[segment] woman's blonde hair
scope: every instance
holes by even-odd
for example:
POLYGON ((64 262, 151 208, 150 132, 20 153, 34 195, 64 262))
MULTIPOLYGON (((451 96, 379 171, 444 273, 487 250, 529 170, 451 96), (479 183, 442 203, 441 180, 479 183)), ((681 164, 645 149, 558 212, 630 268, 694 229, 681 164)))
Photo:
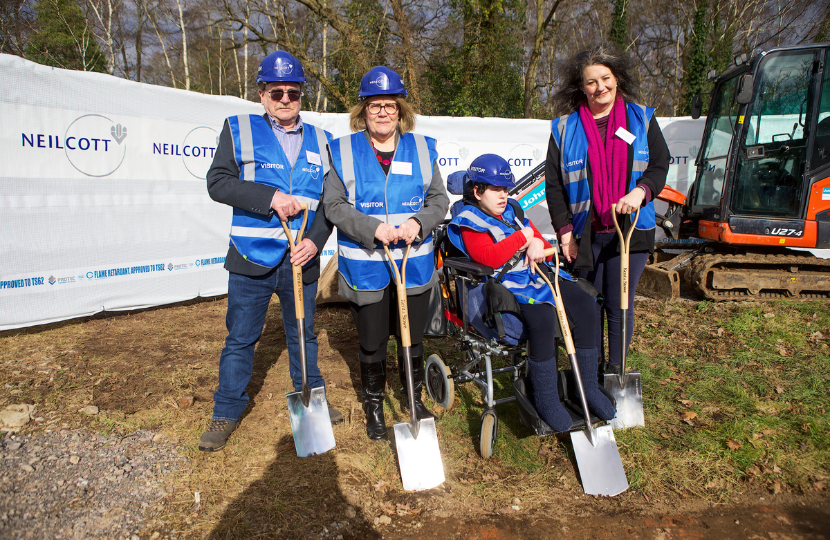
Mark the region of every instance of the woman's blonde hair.
MULTIPOLYGON (((397 130, 402 134, 409 132, 415 127, 415 112, 411 105, 403 98, 399 96, 388 96, 392 99, 394 99, 398 106, 398 123, 397 130)), ((369 99, 364 99, 352 106, 350 110, 350 127, 353 132, 358 132, 366 130, 365 111, 369 99)))

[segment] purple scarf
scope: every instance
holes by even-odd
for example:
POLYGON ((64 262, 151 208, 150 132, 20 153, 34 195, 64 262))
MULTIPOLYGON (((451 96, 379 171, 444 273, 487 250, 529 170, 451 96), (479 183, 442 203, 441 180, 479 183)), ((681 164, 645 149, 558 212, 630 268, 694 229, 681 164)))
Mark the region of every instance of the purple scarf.
POLYGON ((593 232, 607 232, 615 230, 611 213, 611 203, 617 203, 627 192, 627 174, 628 144, 615 135, 618 128, 626 129, 626 110, 622 97, 618 94, 609 117, 604 146, 595 121, 586 102, 580 105, 579 114, 588 142, 588 160, 591 165, 592 179, 592 195, 596 219, 600 226, 593 232))

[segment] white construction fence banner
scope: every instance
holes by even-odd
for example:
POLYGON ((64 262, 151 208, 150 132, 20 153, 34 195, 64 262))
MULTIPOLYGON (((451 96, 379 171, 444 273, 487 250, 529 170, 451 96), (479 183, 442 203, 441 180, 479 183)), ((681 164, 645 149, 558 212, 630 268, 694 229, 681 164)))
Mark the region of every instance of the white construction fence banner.
MULTIPOLYGON (((227 272, 223 267, 229 241, 231 209, 208 198, 205 179, 226 116, 264 113, 259 103, 137 83, 107 75, 55 69, 0 53, 0 183, 0 228, 0 331, 41 324, 113 310, 136 309, 227 293, 227 272)), ((544 161, 550 133, 549 121, 470 118, 419 117, 415 131, 438 139, 439 166, 444 175, 466 168, 476 156, 490 151, 508 159, 518 179, 544 161)), ((684 191, 692 177, 694 157, 702 129, 702 121, 660 119, 674 158, 669 183, 684 191)), ((302 112, 302 119, 339 137, 349 133, 348 115, 302 112)), ((543 204, 531 218, 552 233, 543 204)), ((322 253, 322 268, 335 253, 335 238, 333 234, 322 253)))

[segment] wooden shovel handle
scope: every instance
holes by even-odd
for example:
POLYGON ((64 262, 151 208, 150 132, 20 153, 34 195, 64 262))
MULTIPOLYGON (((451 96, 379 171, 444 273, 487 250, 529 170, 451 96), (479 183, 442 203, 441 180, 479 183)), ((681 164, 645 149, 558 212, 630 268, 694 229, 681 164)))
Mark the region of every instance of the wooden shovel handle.
POLYGON ((411 347, 411 337, 408 314, 408 305, 406 288, 405 273, 407 260, 410 254, 411 244, 407 245, 402 263, 400 273, 388 247, 385 243, 383 246, 392 267, 395 276, 401 334, 401 347, 411 347))
POLYGON ((629 261, 630 241, 640 214, 640 209, 638 206, 633 222, 626 236, 624 234, 616 216, 616 203, 611 205, 611 213, 620 244, 620 309, 628 309, 629 299, 629 261))
MULTIPOLYGON (((545 273, 539 269, 535 262, 533 264, 538 275, 540 275, 550 289, 554 297, 555 307, 560 324, 566 351, 569 356, 575 354, 575 348, 573 340, 564 307, 558 282, 558 277, 554 277, 554 284, 552 284, 545 273)), ((557 250, 553 249, 553 254, 555 257, 555 272, 558 272, 559 258, 557 250)))
MULTIPOLYGON (((295 316, 298 321, 304 320, 304 302, 303 291, 302 270, 302 266, 292 264, 292 279, 295 304, 295 316)), ((300 204, 303 214, 303 219, 300 230, 297 233, 296 241, 292 236, 291 231, 286 221, 280 220, 289 243, 291 253, 295 250, 297 245, 302 239, 307 223, 309 207, 308 203, 302 202, 300 204)))

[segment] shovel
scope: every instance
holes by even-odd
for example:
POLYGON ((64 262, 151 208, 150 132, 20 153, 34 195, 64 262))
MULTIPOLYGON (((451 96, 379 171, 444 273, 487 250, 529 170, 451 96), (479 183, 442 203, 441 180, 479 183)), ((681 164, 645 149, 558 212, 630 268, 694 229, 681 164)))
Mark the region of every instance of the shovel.
POLYGON ((398 307, 401 335, 401 342, 405 368, 405 373, 410 415, 410 423, 399 423, 394 425, 395 439, 404 489, 408 491, 418 491, 433 488, 444 482, 445 476, 437 438, 437 431, 433 418, 418 420, 416 415, 413 378, 410 331, 408 315, 408 307, 405 276, 405 269, 411 246, 407 246, 399 272, 388 246, 383 246, 394 272, 397 289, 398 307))
POLYGON ((628 234, 624 236, 616 216, 616 204, 612 204, 612 214, 620 245, 620 306, 621 310, 620 327, 620 375, 604 373, 604 386, 615 398, 617 405, 617 414, 612 423, 614 429, 622 429, 640 426, 644 426, 643 402, 640 372, 626 373, 627 337, 627 317, 629 301, 629 259, 630 241, 634 230, 634 226, 638 220, 640 209, 638 208, 628 234))
MULTIPOLYGON (((592 425, 583 385, 576 357, 576 351, 559 289, 558 277, 554 278, 554 286, 544 273, 536 268, 537 272, 550 288, 553 295, 565 346, 578 387, 585 420, 585 430, 570 433, 579 472, 585 493, 592 495, 614 496, 627 490, 629 487, 611 425, 606 425, 595 428, 592 425)), ((559 261, 558 252, 554 251, 556 265, 554 273, 558 272, 559 261)))
MULTIPOLYGON (((286 393, 288 409, 297 455, 302 458, 321 454, 335 447, 335 442, 324 387, 308 388, 306 342, 304 322, 305 316, 302 274, 301 266, 292 264, 292 278, 297 325, 299 350, 301 362, 302 391, 286 393)), ((281 221, 292 252, 301 240, 306 227, 308 215, 308 203, 300 203, 304 213, 301 227, 297 234, 296 240, 292 238, 290 229, 285 221, 281 221)))

